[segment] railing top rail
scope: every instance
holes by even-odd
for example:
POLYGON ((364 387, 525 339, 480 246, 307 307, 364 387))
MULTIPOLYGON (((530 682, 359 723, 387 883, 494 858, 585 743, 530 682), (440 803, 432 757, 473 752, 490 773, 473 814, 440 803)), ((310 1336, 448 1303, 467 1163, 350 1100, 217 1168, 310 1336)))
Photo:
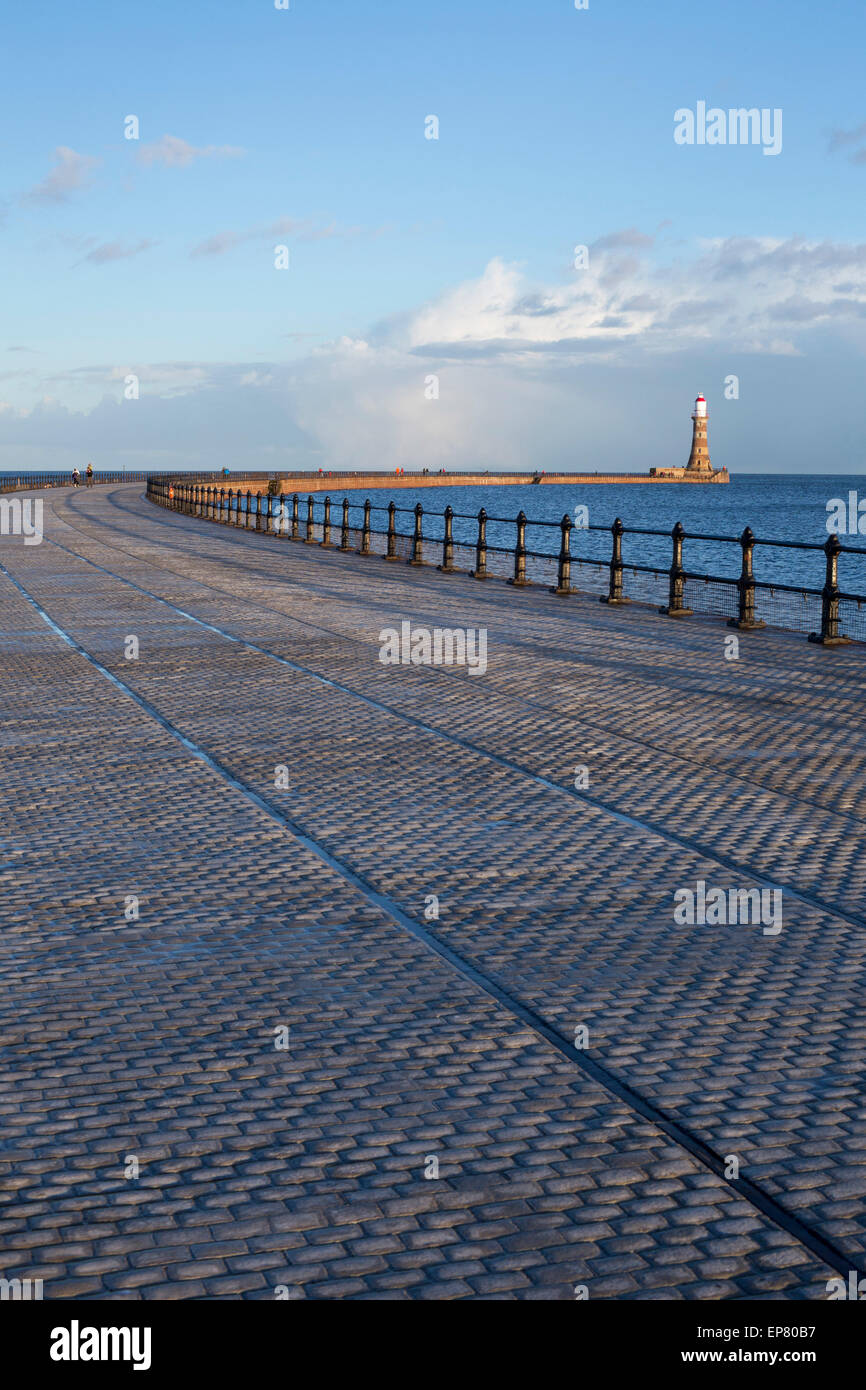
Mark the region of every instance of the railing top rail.
POLYGON ((826 542, 806 542, 786 540, 774 538, 755 537, 753 541, 754 545, 768 546, 777 548, 782 547, 800 549, 823 550, 826 542))

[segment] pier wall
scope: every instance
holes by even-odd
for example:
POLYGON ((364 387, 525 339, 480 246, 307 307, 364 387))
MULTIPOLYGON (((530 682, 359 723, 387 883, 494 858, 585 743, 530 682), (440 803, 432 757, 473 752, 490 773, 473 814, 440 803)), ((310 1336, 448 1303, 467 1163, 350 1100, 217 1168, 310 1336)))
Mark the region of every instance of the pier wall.
MULTIPOLYGON (((335 492, 348 489, 379 490, 417 489, 421 487, 498 486, 529 485, 539 476, 533 472, 511 473, 432 473, 428 474, 348 473, 320 474, 309 473, 277 474, 283 491, 289 493, 335 492)), ((700 485, 729 482, 729 474, 725 469, 698 476, 651 476, 647 473, 631 474, 574 473, 570 472, 546 473, 539 478, 538 486, 554 484, 580 486, 600 484, 617 484, 622 485, 686 483, 700 485)), ((256 494, 268 491, 268 480, 259 476, 248 479, 244 474, 233 474, 222 481, 225 486, 256 494)))

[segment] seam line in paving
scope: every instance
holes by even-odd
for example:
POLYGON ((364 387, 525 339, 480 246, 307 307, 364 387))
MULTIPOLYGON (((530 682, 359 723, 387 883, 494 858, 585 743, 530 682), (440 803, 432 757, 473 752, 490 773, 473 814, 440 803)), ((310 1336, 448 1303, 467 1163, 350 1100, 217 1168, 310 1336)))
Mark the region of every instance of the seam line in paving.
POLYGON ((387 896, 382 894, 310 836, 170 722, 151 703, 117 677, 56 622, 1 562, 0 570, 49 627, 62 640, 220 778, 293 836, 298 842, 404 930, 528 1026, 599 1085, 662 1130, 778 1226, 845 1277, 853 1269, 864 1276, 864 1268, 794 1216, 748 1178, 726 1179, 724 1160, 692 1132, 671 1119, 655 1105, 566 1040, 540 1016, 455 951, 439 941, 387 896))
POLYGON ((563 786, 508 759, 489 751, 455 734, 440 730, 420 719, 362 693, 343 683, 324 676, 301 664, 199 618, 152 591, 45 536, 48 542, 90 566, 173 610, 185 619, 234 643, 257 653, 382 712, 412 725, 433 736, 460 747, 511 772, 516 772, 546 789, 562 796, 589 804, 618 823, 654 835, 690 852, 713 860, 732 872, 748 873, 762 886, 771 890, 781 887, 792 899, 813 910, 821 911, 859 928, 866 926, 866 919, 797 889, 783 878, 771 879, 757 869, 664 828, 651 821, 637 818, 613 809, 601 800, 577 789, 563 786))

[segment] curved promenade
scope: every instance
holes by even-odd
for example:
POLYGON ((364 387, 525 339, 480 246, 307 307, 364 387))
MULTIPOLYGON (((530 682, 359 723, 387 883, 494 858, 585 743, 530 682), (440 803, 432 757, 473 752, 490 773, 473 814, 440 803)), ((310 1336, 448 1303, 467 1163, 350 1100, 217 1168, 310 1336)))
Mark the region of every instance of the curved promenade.
POLYGON ((139 484, 46 492, 43 544, 0 539, 0 695, 4 809, 0 941, 0 1277, 43 1280, 45 1298, 826 1299, 830 1279, 866 1278, 866 919, 864 650, 826 649, 771 629, 726 660, 723 624, 515 589, 220 527, 148 504, 139 484), (488 669, 381 663, 379 632, 410 627, 486 630, 488 669), (697 887, 781 892, 782 929, 675 921, 675 895, 697 887))

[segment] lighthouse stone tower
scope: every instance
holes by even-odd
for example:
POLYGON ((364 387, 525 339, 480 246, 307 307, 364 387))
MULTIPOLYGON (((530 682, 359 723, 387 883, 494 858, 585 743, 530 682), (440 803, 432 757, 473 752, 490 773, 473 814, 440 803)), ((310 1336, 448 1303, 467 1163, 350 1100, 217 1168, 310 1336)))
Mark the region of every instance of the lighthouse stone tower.
POLYGON ((687 471, 691 473, 708 473, 713 472, 708 450, 707 429, 707 408, 706 401, 703 395, 699 395, 696 399, 692 414, 693 426, 693 435, 690 455, 687 466, 687 471))

